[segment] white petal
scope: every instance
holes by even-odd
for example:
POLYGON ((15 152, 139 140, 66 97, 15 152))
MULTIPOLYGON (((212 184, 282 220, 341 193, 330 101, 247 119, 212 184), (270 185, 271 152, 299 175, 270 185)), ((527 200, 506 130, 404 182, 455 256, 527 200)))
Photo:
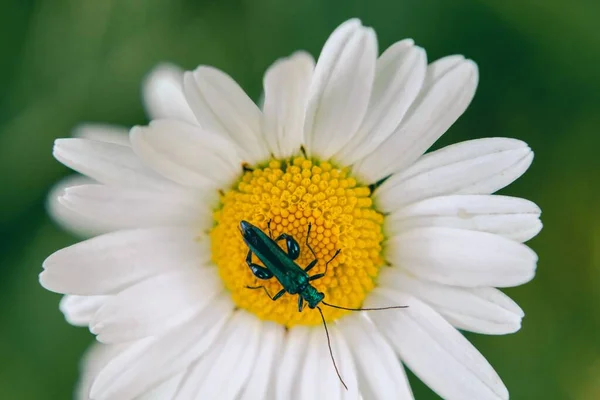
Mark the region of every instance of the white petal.
POLYGON ((270 387, 274 386, 274 380, 275 372, 279 367, 280 352, 282 347, 285 333, 284 327, 278 324, 270 322, 263 322, 262 330, 262 334, 259 340, 260 345, 255 363, 255 367, 252 371, 247 383, 241 394, 238 398, 240 400, 248 400, 263 399, 267 398, 270 387))
POLYGON ((65 178, 60 181, 53 187, 48 195, 46 207, 50 217, 60 225, 64 229, 79 237, 90 237, 107 232, 103 223, 94 219, 87 218, 77 212, 65 207, 59 200, 64 194, 67 189, 95 183, 95 181, 83 176, 77 175, 73 175, 65 178))
POLYGON ((196 126, 184 122, 173 120, 160 120, 152 122, 148 127, 134 127, 131 132, 131 140, 134 151, 144 162, 162 175, 180 184, 203 189, 227 185, 240 174, 242 162, 238 156, 232 143, 224 137, 208 132, 196 126))
POLYGON ((139 159, 133 152, 130 147, 121 145, 93 140, 71 138, 73 139, 56 139, 53 151, 54 157, 66 166, 105 184, 128 187, 161 189, 172 188, 171 184, 142 164, 139 159))
POLYGON ((329 350, 327 338, 324 330, 317 327, 312 327, 306 351, 306 357, 300 378, 299 395, 301 399, 341 399, 345 397, 356 399, 358 395, 357 391, 356 376, 352 358, 342 336, 334 325, 329 325, 329 332, 333 354, 341 376, 348 388, 347 392, 339 378, 334 367, 329 350))
POLYGON ((422 90, 396 130, 389 138, 381 143, 378 148, 354 166, 353 171, 367 182, 375 182, 383 178, 408 167, 430 147, 459 117, 466 109, 474 95, 478 80, 478 70, 474 62, 470 60, 459 60, 452 58, 439 60, 431 64, 428 68, 422 90))
POLYGON ((375 192, 376 201, 381 210, 388 212, 394 211, 405 205, 428 198, 442 195, 455 194, 490 194, 510 184, 525 172, 533 160, 533 154, 530 148, 523 142, 515 139, 501 138, 488 138, 468 141, 446 147, 423 156, 418 162, 408 169, 387 179, 375 192))
POLYGON ((132 341, 148 336, 157 336, 188 321, 209 303, 222 289, 222 283, 218 278, 216 272, 209 269, 195 267, 157 275, 145 280, 124 290, 107 301, 97 312, 90 324, 90 331, 97 335, 97 340, 106 343, 115 343, 132 341))
POLYGON ((140 189, 121 188, 103 185, 81 185, 66 189, 58 199, 57 208, 63 208, 65 213, 71 213, 79 216, 86 221, 93 221, 98 231, 105 232, 126 229, 174 225, 199 227, 209 225, 212 219, 210 210, 206 203, 207 199, 198 193, 183 190, 177 191, 162 192, 140 189))
POLYGON ((353 315, 340 320, 340 328, 348 342, 348 346, 352 351, 358 372, 358 382, 362 396, 366 399, 414 399, 411 388, 401 363, 394 354, 393 350, 389 344, 365 315, 353 315))
MULTIPOLYGON (((53 187, 48 197, 47 208, 48 212, 55 221, 59 223, 62 227, 77 236, 84 237, 89 237, 104 233, 113 230, 112 227, 108 227, 101 221, 94 219, 87 218, 80 214, 64 207, 58 200, 68 188, 75 187, 80 185, 96 183, 95 181, 86 177, 75 175, 66 178, 53 187)), ((74 128, 72 133, 74 137, 116 144, 124 146, 130 146, 128 129, 120 126, 116 126, 101 124, 88 123, 79 125, 74 128)))
POLYGON ((281 359, 279 361, 279 365, 276 371, 276 376, 275 399, 299 399, 300 381, 299 377, 306 359, 306 348, 308 345, 309 337, 311 329, 305 326, 294 326, 288 330, 284 343, 281 359))
POLYGON ((410 305, 407 309, 370 312, 370 316, 395 349, 405 364, 426 384, 444 399, 452 400, 473 399, 483 400, 490 399, 509 399, 508 391, 495 371, 481 354, 454 328, 435 311, 417 299, 409 295, 376 289, 369 300, 369 307, 396 304, 410 305))
POLYGON ((267 70, 264 79, 263 129, 266 141, 272 154, 281 158, 289 157, 298 152, 303 142, 304 128, 304 120, 307 102, 308 91, 312 77, 315 63, 311 55, 305 52, 296 52, 292 56, 277 61, 267 70))
POLYGON ((66 320, 71 324, 77 326, 88 326, 88 325, 96 313, 106 302, 111 296, 87 296, 65 295, 61 300, 59 304, 59 309, 64 315, 66 320))
POLYGON ((438 80, 446 74, 451 71, 458 66, 462 64, 465 60, 464 56, 460 55, 450 55, 439 59, 429 64, 426 77, 427 79, 426 85, 431 85, 435 84, 437 80, 438 80))
POLYGON ((234 314, 228 323, 226 328, 206 355, 197 362, 188 372, 184 378, 174 399, 180 400, 205 399, 212 399, 233 400, 241 390, 251 373, 260 346, 259 340, 262 322, 249 313, 242 311, 234 314))
POLYGON ((426 199, 409 205, 394 212, 386 218, 386 229, 388 236, 419 227, 428 227, 435 226, 456 228, 495 233, 520 242, 526 241, 538 234, 542 226, 539 218, 541 211, 534 203, 527 200, 513 197, 494 195, 450 195, 426 199))
POLYGON ((44 270, 40 275, 40 282, 46 289, 61 293, 83 295, 109 294, 122 289, 152 275, 181 268, 204 265, 210 254, 207 249, 208 238, 200 239, 193 228, 160 228, 120 231, 99 236, 57 251, 45 260, 43 266, 44 270))
POLYGON ((499 290, 490 287, 466 288, 444 285, 418 279, 395 268, 388 268, 381 271, 378 280, 382 287, 396 289, 402 292, 410 294, 426 302, 457 328, 485 334, 504 334, 516 332, 520 329, 524 313, 517 304, 499 290))
POLYGON ((160 400, 171 399, 174 395, 185 373, 181 373, 163 382, 155 388, 144 394, 135 398, 135 400, 160 400))
POLYGON ((73 130, 72 137, 93 140, 125 146, 129 146, 129 131, 126 127, 112 125, 89 123, 76 126, 73 130))
POLYGON ((304 131, 308 153, 325 159, 329 158, 343 147, 352 137, 360 126, 366 113, 374 79, 377 54, 377 40, 373 29, 362 27, 359 20, 352 19, 339 26, 331 35, 325 44, 317 62, 309 91, 309 97, 304 131))
MULTIPOLYGON (((343 334, 338 327, 334 325, 329 327, 332 350, 341 375, 348 389, 338 387, 341 392, 341 398, 344 400, 355 400, 360 397, 357 374, 355 363, 347 341, 343 334)), ((338 383, 341 384, 338 377, 338 383)), ((330 368, 334 368, 332 364, 330 368)), ((334 377, 337 378, 337 373, 334 377)))
POLYGON ((377 61, 374 85, 366 116, 358 132, 346 146, 334 157, 345 165, 349 165, 366 156, 375 149, 394 132, 418 94, 423 84, 427 67, 425 50, 415 46, 411 38, 396 43, 386 50, 377 61))
POLYGON ((230 76, 215 68, 200 65, 195 71, 184 73, 184 91, 187 99, 201 127, 208 131, 220 134, 227 137, 237 144, 237 150, 244 160, 250 163, 254 163, 266 160, 269 155, 268 148, 261 132, 261 111, 244 92, 230 76))
POLYGON ((168 118, 176 119, 188 122, 197 125, 197 121, 187 101, 183 92, 183 71, 177 66, 170 64, 160 64, 151 71, 146 78, 143 87, 143 98, 147 112, 151 120, 157 119, 168 118))
POLYGON ((468 287, 488 286, 501 287, 517 286, 530 280, 534 277, 537 258, 536 253, 524 245, 494 234, 458 229, 435 227, 413 229, 389 239, 387 257, 389 261, 419 277, 444 284, 468 287))
POLYGON ((80 368, 80 377, 75 392, 75 398, 78 400, 91 400, 90 393, 91 387, 98 374, 110 361, 120 353, 126 350, 131 345, 107 345, 96 342, 94 342, 86 351, 81 361, 80 368))
POLYGON ((175 329, 146 345, 141 352, 132 351, 124 352, 116 358, 101 371, 92 388, 92 393, 95 399, 133 398, 145 393, 171 377, 184 371, 210 349, 220 334, 233 309, 229 295, 223 294, 209 307, 205 308, 198 316, 184 326, 175 329))

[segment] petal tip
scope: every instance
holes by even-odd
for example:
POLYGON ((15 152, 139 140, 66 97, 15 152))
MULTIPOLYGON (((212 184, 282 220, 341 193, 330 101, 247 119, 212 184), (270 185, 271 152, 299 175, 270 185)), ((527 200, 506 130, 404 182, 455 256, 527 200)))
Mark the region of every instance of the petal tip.
POLYGON ((469 75, 468 78, 467 82, 471 83, 472 84, 477 84, 479 79, 479 71, 478 66, 474 60, 470 59, 464 59, 464 57, 463 56, 463 60, 460 65, 467 70, 469 75))
POLYGON ((184 73, 184 83, 186 76, 191 76, 194 80, 198 81, 202 81, 208 79, 212 76, 217 75, 230 77, 226 73, 219 69, 211 66, 205 65, 200 65, 192 71, 184 73))
POLYGON ((164 77, 170 78, 178 76, 184 72, 178 66, 172 63, 168 62, 159 62, 147 73, 144 79, 144 85, 145 85, 156 79, 160 79, 164 77))
MULTIPOLYGON (((407 38, 402 40, 398 43, 402 43, 406 46, 409 47, 411 47, 415 45, 415 43, 414 39, 410 38, 407 38)), ((423 48, 416 46, 420 49, 422 49, 423 48)))
POLYGON ((338 26, 337 30, 338 29, 342 27, 347 27, 355 29, 361 27, 362 27, 362 22, 360 18, 356 17, 355 17, 347 20, 338 26))
POLYGON ((52 292, 58 292, 57 290, 53 289, 52 276, 48 271, 46 266, 44 264, 47 264, 44 262, 43 267, 45 269, 38 276, 38 280, 41 286, 45 289, 52 292))
POLYGON ((145 134, 145 132, 148 128, 148 127, 153 125, 155 121, 152 121, 149 126, 134 126, 130 129, 129 134, 129 139, 133 148, 137 147, 145 134))
POLYGON ((62 138, 58 138, 60 139, 55 139, 53 146, 52 153, 55 158, 60 161, 61 154, 61 150, 63 150, 65 145, 67 144, 68 139, 62 138))

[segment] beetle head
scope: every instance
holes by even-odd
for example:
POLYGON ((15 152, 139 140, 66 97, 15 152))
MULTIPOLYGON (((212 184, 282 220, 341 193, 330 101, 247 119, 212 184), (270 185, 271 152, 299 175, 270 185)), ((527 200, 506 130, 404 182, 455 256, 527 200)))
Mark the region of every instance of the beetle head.
POLYGON ((325 296, 322 292, 320 292, 315 288, 314 287, 309 285, 304 290, 302 294, 302 296, 307 302, 310 308, 313 309, 322 301, 325 296))

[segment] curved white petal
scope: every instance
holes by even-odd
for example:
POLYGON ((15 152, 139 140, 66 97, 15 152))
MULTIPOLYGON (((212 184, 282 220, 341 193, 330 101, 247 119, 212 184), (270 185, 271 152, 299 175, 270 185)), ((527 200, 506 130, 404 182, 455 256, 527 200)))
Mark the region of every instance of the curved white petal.
POLYGON ((47 198, 46 209, 51 218, 56 222, 64 229, 77 236, 85 238, 95 236, 112 230, 105 226, 103 222, 88 218, 64 206, 59 200, 69 188, 74 188, 79 186, 92 184, 96 182, 89 178, 78 175, 71 175, 58 182, 50 191, 47 198))
POLYGON ((339 26, 331 35, 325 44, 318 59, 309 91, 306 118, 304 129, 307 150, 310 155, 328 159, 338 151, 349 141, 359 128, 367 111, 374 79, 377 54, 377 41, 374 31, 370 28, 362 27, 359 20, 352 19, 339 26))
POLYGON ((262 332, 259 341, 260 344, 254 365, 255 366, 242 392, 238 398, 240 400, 252 400, 269 398, 269 391, 274 385, 274 378, 276 371, 279 367, 279 360, 285 334, 285 328, 277 323, 269 322, 262 322, 262 332))
POLYGON ((389 47, 377 60, 375 79, 367 113, 358 131, 340 152, 333 157, 345 165, 350 165, 369 154, 391 135, 401 122, 408 109, 419 93, 424 81, 427 64, 425 51, 421 48, 414 45, 413 39, 405 39, 389 47))
POLYGON ((130 346, 129 344, 111 345, 107 345, 96 342, 94 342, 86 351, 80 363, 80 377, 75 390, 74 397, 78 400, 91 400, 90 394, 91 388, 99 372, 114 358, 120 353, 124 351, 130 346))
POLYGON ((451 126, 466 109, 474 95, 478 80, 478 70, 475 62, 454 56, 450 56, 436 61, 429 65, 423 86, 419 94, 396 130, 372 152, 353 167, 353 172, 368 182, 375 182, 383 178, 406 168, 414 162, 451 126))
POLYGON ((184 377, 174 399, 176 400, 211 399, 234 400, 241 390, 251 374, 259 347, 266 344, 259 342, 261 332, 262 322, 249 313, 242 311, 235 313, 218 339, 205 356, 198 361, 187 373, 184 377))
POLYGON ((357 369, 358 384, 363 398, 383 400, 390 399, 414 399, 411 388, 401 363, 395 355, 393 350, 387 341, 375 327, 366 315, 353 315, 340 320, 340 330, 346 339, 353 354, 357 369))
POLYGON ((59 304, 59 309, 64 315, 66 320, 71 324, 77 326, 88 326, 96 313, 112 296, 88 296, 64 295, 59 304))
POLYGON ((532 279, 535 273, 537 255, 527 246, 494 234, 458 229, 435 227, 414 229, 390 238, 387 245, 387 259, 393 264, 419 277, 444 284, 466 287, 492 286, 497 287, 507 287, 520 285, 532 279))
POLYGON ((191 321, 184 325, 148 342, 141 351, 130 350, 119 355, 100 372, 92 388, 92 394, 96 400, 122 398, 132 398, 144 394, 166 380, 184 371, 195 361, 202 357, 206 352, 210 350, 221 333, 234 308, 229 295, 223 294, 191 321))
POLYGON ((266 141, 272 154, 280 158, 290 157, 299 151, 304 139, 304 121, 306 109, 308 92, 313 73, 315 62, 311 55, 305 52, 296 52, 292 56, 276 61, 267 71, 263 81, 264 91, 263 120, 262 125, 266 141))
POLYGON ((513 333, 519 330, 524 313, 520 307, 507 296, 497 289, 489 287, 467 288, 440 284, 419 279, 395 268, 386 268, 380 272, 378 279, 381 287, 395 289, 412 295, 424 301, 446 318, 452 325, 460 329, 486 334, 504 334, 513 333))
POLYGON ((431 227, 435 226, 465 229, 493 233, 521 242, 525 242, 538 234, 543 226, 539 218, 541 212, 540 208, 532 202, 524 199, 497 195, 449 195, 430 198, 414 203, 399 209, 387 217, 385 222, 387 235, 392 236, 401 232, 420 227, 431 227))
POLYGON ((266 160, 269 155, 269 151, 261 131, 261 111, 231 77, 216 68, 201 66, 194 71, 184 73, 184 90, 186 98, 200 125, 205 130, 220 134, 231 139, 237 146, 238 152, 245 162, 254 163, 266 160))
MULTIPOLYGON (((426 80, 427 80, 426 84, 429 86, 435 85, 440 78, 465 62, 465 59, 463 55, 450 55, 441 58, 437 60, 428 65, 426 80)), ((423 88, 427 90, 427 87, 423 88)), ((427 93, 423 93, 424 96, 427 93)))
POLYGON ((526 171, 533 159, 533 151, 523 142, 515 139, 501 138, 488 138, 467 141, 445 147, 424 156, 410 168, 387 179, 375 192, 375 201, 381 211, 390 212, 417 201, 437 196, 453 194, 490 194, 510 184, 526 171))
POLYGON ((183 71, 178 67, 174 65, 165 63, 157 65, 147 76, 143 85, 143 100, 150 120, 168 118, 176 119, 188 122, 197 125, 197 121, 187 101, 183 92, 183 71))
POLYGON ((148 392, 135 398, 135 400, 160 400, 171 399, 174 395, 185 373, 180 373, 165 381, 160 384, 156 387, 152 389, 148 392))
POLYGON ((119 126, 95 123, 85 123, 77 126, 72 130, 72 137, 93 140, 126 146, 130 146, 129 137, 129 129, 119 126))
POLYGON ((56 139, 52 153, 56 159, 68 167, 87 176, 101 183, 124 187, 163 189, 173 187, 173 185, 142 164, 130 147, 111 143, 87 139, 70 138, 66 139, 56 139))
POLYGON ((358 397, 356 377, 352 357, 342 336, 335 325, 330 324, 328 328, 333 355, 341 377, 349 390, 345 389, 336 372, 329 349, 325 330, 315 326, 311 329, 310 336, 306 349, 306 357, 299 380, 299 399, 323 399, 332 400, 346 398, 356 399, 358 397))
POLYGON ((446 320, 430 307, 410 295, 379 289, 373 291, 369 299, 369 307, 403 304, 410 307, 400 310, 389 310, 385 312, 370 312, 369 315, 397 352, 403 361, 419 378, 444 399, 453 400, 471 399, 486 400, 509 399, 508 391, 495 371, 483 356, 454 328, 446 320))
POLYGON ((299 377, 303 368, 303 364, 311 361, 306 359, 306 348, 308 345, 311 329, 305 326, 298 325, 289 329, 284 342, 282 354, 278 367, 276 370, 275 395, 275 399, 300 399, 299 394, 300 386, 299 377))
POLYGON ((214 270, 194 267, 161 274, 147 279, 122 291, 105 302, 95 315, 90 324, 90 331, 97 335, 97 340, 106 343, 116 343, 132 341, 148 336, 156 336, 185 323, 210 303, 217 294, 222 290, 223 286, 214 270))
POLYGON ((140 229, 115 232, 96 237, 60 250, 49 256, 43 263, 44 270, 40 275, 40 283, 47 289, 59 293, 83 295, 97 295, 113 293, 153 275, 186 267, 205 265, 210 255, 207 248, 208 238, 199 238, 195 229, 163 227, 165 228, 140 229))
POLYGON ((196 228, 210 226, 212 218, 209 208, 206 204, 208 200, 206 195, 191 191, 183 190, 176 190, 165 192, 153 191, 145 189, 133 189, 94 184, 87 184, 66 188, 58 197, 54 207, 60 214, 77 216, 90 223, 99 232, 107 232, 125 229, 166 226, 191 226, 196 228))
POLYGON ((209 132, 189 123, 173 120, 156 120, 146 127, 133 127, 130 137, 134 151, 149 166, 164 176, 183 185, 190 186, 201 189, 226 186, 240 174, 242 161, 237 154, 233 144, 224 137, 209 132))
POLYGON ((335 325, 330 328, 331 344, 333 353, 337 363, 339 363, 338 367, 341 375, 348 389, 340 388, 341 392, 341 398, 344 400, 353 400, 358 399, 360 395, 359 390, 357 374, 355 362, 346 339, 342 332, 335 325))

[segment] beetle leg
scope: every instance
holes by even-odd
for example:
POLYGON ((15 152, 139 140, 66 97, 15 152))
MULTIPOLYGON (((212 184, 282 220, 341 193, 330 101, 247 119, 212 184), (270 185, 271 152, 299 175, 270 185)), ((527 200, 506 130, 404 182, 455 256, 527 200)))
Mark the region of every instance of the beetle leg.
POLYGON ((271 223, 271 219, 269 219, 267 225, 268 230, 269 234, 269 236, 272 240, 273 234, 272 236, 271 223))
POLYGON ((318 259, 314 259, 304 270, 305 272, 309 272, 318 262, 318 259))
MULTIPOLYGON (((310 281, 322 278, 323 277, 327 274, 328 264, 335 259, 338 254, 339 254, 341 250, 339 248, 329 261, 326 262, 325 266, 325 270, 323 273, 315 275, 311 277, 309 277, 309 281, 310 281)), ((305 271, 308 271, 310 264, 309 265, 305 271)))
POLYGON ((272 299, 274 301, 275 301, 281 297, 282 295, 286 293, 286 290, 284 289, 280 290, 272 299))
POLYGON ((249 267, 254 275, 258 278, 261 279, 269 279, 273 277, 273 275, 271 271, 270 271, 265 267, 259 265, 252 262, 252 252, 250 249, 246 258, 246 262, 249 267))
POLYGON ((308 280, 311 281, 319 279, 325 276, 326 273, 321 273, 310 277, 309 278, 308 280))
POLYGON ((298 298, 298 308, 299 312, 302 312, 304 305, 303 297, 299 295, 298 298))
POLYGON ((293 260, 297 259, 300 253, 300 249, 297 241, 291 236, 287 234, 283 233, 282 233, 273 241, 277 242, 284 239, 286 240, 287 251, 288 257, 292 260, 293 260))
POLYGON ((306 241, 306 245, 311 252, 313 254, 314 258, 308 265, 304 270, 306 272, 310 271, 318 262, 318 260, 316 254, 312 248, 309 243, 309 237, 312 226, 313 225, 309 223, 307 231, 306 241))
POLYGON ((307 232, 306 241, 306 245, 313 255, 313 256, 316 260, 317 257, 315 252, 310 245, 308 241, 312 225, 313 224, 309 223, 307 232))
POLYGON ((265 280, 271 279, 273 276, 272 272, 270 271, 265 267, 264 267, 257 264, 252 263, 248 264, 253 273, 257 278, 265 280))
POLYGON ((283 289, 277 293, 274 297, 270 295, 270 294, 264 286, 246 286, 246 288, 251 289, 263 289, 267 295, 272 301, 276 301, 277 300, 286 292, 285 289, 283 289))

